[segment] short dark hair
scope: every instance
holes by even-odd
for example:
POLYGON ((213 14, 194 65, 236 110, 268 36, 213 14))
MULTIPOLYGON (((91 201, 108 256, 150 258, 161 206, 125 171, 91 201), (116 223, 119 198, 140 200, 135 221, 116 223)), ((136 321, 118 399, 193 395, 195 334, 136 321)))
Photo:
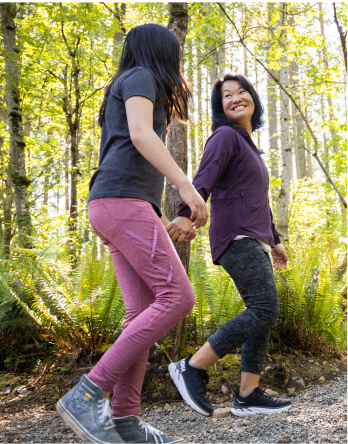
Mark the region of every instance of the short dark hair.
POLYGON ((221 126, 228 126, 233 125, 233 121, 227 118, 224 112, 222 102, 222 96, 221 87, 224 82, 231 80, 238 81, 243 88, 248 92, 249 92, 253 100, 255 108, 251 121, 252 125, 252 131, 261 128, 263 125, 263 117, 264 109, 260 98, 250 81, 244 75, 236 73, 226 74, 222 79, 216 81, 213 87, 211 100, 212 112, 212 131, 214 131, 221 126))
POLYGON ((152 23, 147 23, 133 28, 128 32, 125 38, 117 72, 113 77, 105 89, 104 99, 99 112, 99 124, 102 125, 102 123, 110 89, 115 81, 122 73, 135 67, 143 67, 150 71, 153 75, 159 88, 161 89, 164 99, 164 105, 167 116, 167 124, 169 124, 173 111, 175 111, 176 118, 182 121, 188 121, 188 101, 191 100, 191 92, 189 87, 182 74, 181 65, 181 58, 182 50, 178 38, 166 28, 160 25, 152 23))

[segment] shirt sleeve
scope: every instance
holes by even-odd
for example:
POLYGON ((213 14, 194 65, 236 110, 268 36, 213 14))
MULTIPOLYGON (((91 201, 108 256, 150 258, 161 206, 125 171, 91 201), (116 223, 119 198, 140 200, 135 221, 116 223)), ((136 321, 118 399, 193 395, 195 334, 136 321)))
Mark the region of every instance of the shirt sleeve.
POLYGON ((137 96, 141 96, 150 99, 155 105, 157 93, 157 88, 155 79, 151 72, 143 68, 134 68, 123 78, 119 85, 119 93, 125 103, 130 97, 137 96))
POLYGON ((273 235, 275 245, 281 243, 280 238, 281 234, 276 230, 275 225, 273 219, 273 214, 270 208, 269 212, 270 210, 271 227, 273 235))
MULTIPOLYGON (((222 129, 208 139, 200 165, 196 175, 192 182, 195 188, 205 201, 207 201, 216 184, 225 171, 234 153, 234 137, 233 130, 227 129, 222 129)), ((184 201, 178 206, 178 215, 190 218, 191 210, 184 201)))

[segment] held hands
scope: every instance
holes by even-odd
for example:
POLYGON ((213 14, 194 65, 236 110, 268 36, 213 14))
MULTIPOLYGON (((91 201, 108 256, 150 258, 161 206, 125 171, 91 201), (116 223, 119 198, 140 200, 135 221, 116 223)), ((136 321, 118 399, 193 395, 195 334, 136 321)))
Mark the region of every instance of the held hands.
POLYGON ((185 217, 181 217, 179 216, 166 226, 166 229, 173 243, 177 243, 179 244, 193 240, 197 236, 191 220, 185 217))
POLYGON ((208 210, 206 204, 202 198, 189 181, 185 185, 179 188, 180 195, 184 202, 188 205, 191 210, 191 214, 192 228, 198 228, 205 225, 207 222, 209 217, 208 210))
POLYGON ((280 270, 282 269, 286 269, 289 259, 285 250, 285 249, 282 244, 278 243, 273 249, 272 247, 271 253, 273 260, 273 266, 278 269, 280 270))

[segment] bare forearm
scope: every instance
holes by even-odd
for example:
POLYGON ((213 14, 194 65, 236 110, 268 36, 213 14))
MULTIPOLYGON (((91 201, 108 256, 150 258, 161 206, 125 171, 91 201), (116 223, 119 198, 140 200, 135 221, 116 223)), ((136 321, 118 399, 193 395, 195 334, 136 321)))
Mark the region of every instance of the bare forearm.
POLYGON ((133 144, 137 149, 146 159, 178 188, 180 189, 186 186, 190 186, 190 181, 173 159, 163 143, 156 133, 150 129, 144 129, 138 133, 137 136, 132 138, 133 144))

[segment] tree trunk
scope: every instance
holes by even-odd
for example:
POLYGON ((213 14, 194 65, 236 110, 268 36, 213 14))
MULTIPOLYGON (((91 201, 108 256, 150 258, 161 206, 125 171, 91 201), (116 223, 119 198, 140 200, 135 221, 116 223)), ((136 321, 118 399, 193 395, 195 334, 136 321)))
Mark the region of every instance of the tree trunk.
MULTIPOLYGON (((307 154, 307 161, 308 177, 311 179, 313 179, 313 172, 312 157, 310 153, 311 151, 311 144, 309 139, 308 138, 305 142, 306 146, 305 146, 307 154)), ((306 118, 308 122, 308 113, 306 97, 305 92, 303 96, 304 108, 305 118, 306 118)))
MULTIPOLYGON (((9 165, 5 165, 4 158, 5 160, 5 155, 3 153, 3 140, 0 136, 0 148, 1 170, 2 177, 1 184, 1 199, 2 217, 0 214, 0 239, 5 257, 9 257, 11 252, 11 241, 13 236, 12 217, 13 193, 12 185, 10 177, 9 165)), ((6 118, 7 121, 7 115, 6 118)))
POLYGON ((124 2, 119 5, 116 1, 114 4, 115 10, 114 15, 116 24, 118 29, 114 32, 113 41, 112 62, 113 66, 118 66, 119 61, 121 53, 123 43, 123 39, 126 33, 126 29, 125 29, 123 21, 125 16, 126 10, 126 5, 124 2))
MULTIPOLYGON (((277 101, 278 99, 276 90, 275 83, 268 73, 267 76, 267 101, 268 123, 269 144, 271 175, 273 178, 277 178, 279 175, 278 163, 279 161, 278 133, 277 116, 277 101)), ((274 5, 271 3, 267 3, 268 13, 268 20, 270 24, 272 21, 272 15, 274 12, 274 5)), ((270 59, 271 53, 271 44, 270 40, 267 44, 268 59, 270 59)), ((273 75, 277 77, 279 73, 275 70, 271 70, 273 75)), ((246 49, 244 46, 243 48, 246 53, 246 49)))
POLYGON ((0 5, 1 21, 1 28, 3 37, 5 66, 6 88, 6 98, 8 122, 10 137, 10 162, 9 171, 14 190, 14 194, 16 210, 16 216, 19 233, 19 244, 25 248, 32 248, 32 243, 31 239, 32 231, 32 225, 29 207, 28 188, 30 184, 26 174, 25 146, 22 121, 22 112, 20 102, 19 79, 19 58, 18 49, 16 45, 16 26, 14 19, 17 13, 17 5, 14 3, 5 3, 0 5))
MULTIPOLYGON (((281 108, 280 112, 281 140, 282 167, 281 178, 281 187, 279 195, 278 210, 278 217, 277 226, 282 236, 282 242, 288 242, 288 210, 290 194, 291 172, 291 166, 292 158, 289 140, 289 97, 281 91, 281 108)), ((281 59, 282 65, 280 69, 280 81, 285 88, 287 88, 289 84, 289 75, 288 62, 285 54, 281 59)), ((281 25, 285 25, 286 17, 285 18, 287 4, 283 3, 281 7, 282 8, 281 21, 281 25)), ((286 30, 282 30, 281 40, 286 48, 286 30)))
MULTIPOLYGON (((194 124, 189 124, 188 131, 189 131, 190 149, 189 148, 188 169, 192 174, 193 177, 197 170, 198 160, 198 153, 196 141, 196 137, 195 133, 196 133, 194 124)), ((193 42, 191 38, 187 43, 188 51, 188 68, 189 76, 188 80, 192 89, 195 83, 193 66, 194 64, 194 59, 193 42)), ((194 113, 194 108, 192 105, 190 109, 190 114, 193 115, 194 113)))
POLYGON ((63 77, 64 89, 64 95, 62 101, 63 110, 68 127, 68 132, 70 139, 70 210, 69 215, 70 255, 74 260, 76 256, 76 252, 77 220, 78 216, 77 207, 77 189, 79 173, 78 169, 79 157, 79 137, 82 109, 81 100, 80 77, 79 46, 81 41, 79 36, 74 36, 72 47, 65 34, 64 22, 61 22, 61 36, 64 41, 71 63, 70 70, 68 64, 65 64, 63 77))
MULTIPOLYGON (((331 96, 328 93, 327 97, 328 105, 328 109, 330 125, 330 131, 332 140, 332 144, 333 152, 337 152, 338 150, 334 125, 334 117, 333 110, 334 108, 331 96)), ((320 31, 323 38, 323 59, 324 65, 326 70, 329 70, 325 37, 324 24, 323 15, 322 4, 320 1, 319 6, 319 11, 320 31)))
MULTIPOLYGON (((183 171, 187 174, 187 126, 173 118, 171 123, 168 138, 168 149, 174 159, 183 171)), ((168 3, 170 15, 168 26, 169 30, 178 37, 178 38, 183 49, 184 47, 188 26, 188 7, 187 3, 168 3)), ((167 181, 167 189, 165 207, 165 214, 169 220, 176 218, 178 206, 181 201, 181 198, 177 189, 174 185, 167 181)), ((179 356, 181 344, 183 338, 185 327, 185 319, 177 325, 171 359, 176 360, 179 356)), ((176 247, 179 256, 186 270, 188 272, 190 252, 190 244, 187 242, 176 247)))
POLYGON ((66 147, 64 157, 64 166, 65 170, 64 177, 64 194, 65 212, 68 212, 70 207, 69 186, 69 148, 67 144, 66 147))
POLYGON ((346 40, 347 32, 348 31, 344 32, 342 26, 339 24, 337 16, 336 6, 335 2, 333 2, 334 14, 334 20, 336 24, 340 39, 343 53, 346 72, 348 67, 347 64, 347 53, 346 40))

